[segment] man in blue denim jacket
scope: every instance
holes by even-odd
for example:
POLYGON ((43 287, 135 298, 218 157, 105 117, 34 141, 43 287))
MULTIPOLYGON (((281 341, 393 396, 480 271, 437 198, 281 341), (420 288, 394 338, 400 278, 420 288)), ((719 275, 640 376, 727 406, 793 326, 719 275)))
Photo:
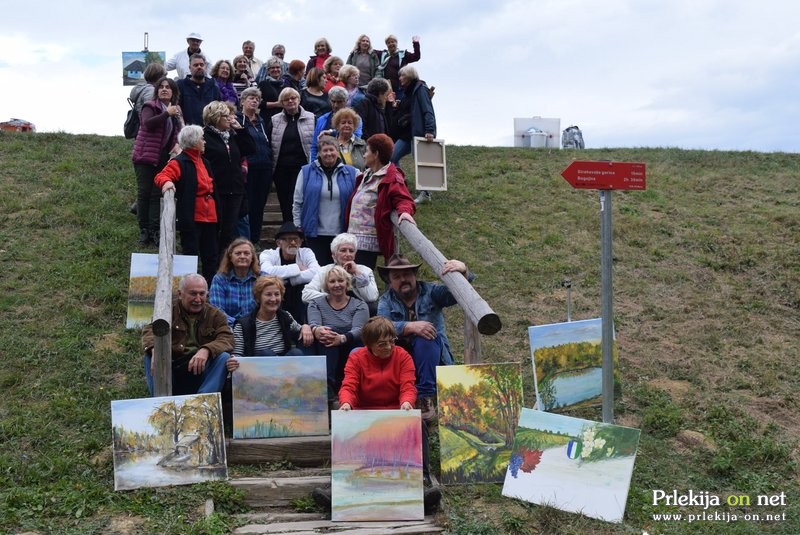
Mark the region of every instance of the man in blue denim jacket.
MULTIPOLYGON (((444 284, 417 281, 417 270, 421 264, 413 264, 404 256, 395 254, 382 266, 378 267, 379 274, 390 287, 379 299, 377 313, 392 320, 399 337, 398 343, 411 353, 416 370, 418 398, 416 408, 422 409, 422 419, 433 420, 436 415, 435 403, 436 389, 436 365, 453 365, 453 358, 445 331, 444 308, 457 304, 455 298, 444 284)), ((459 271, 471 282, 475 276, 468 272, 466 265, 459 260, 451 259, 443 263, 442 274, 459 271)))

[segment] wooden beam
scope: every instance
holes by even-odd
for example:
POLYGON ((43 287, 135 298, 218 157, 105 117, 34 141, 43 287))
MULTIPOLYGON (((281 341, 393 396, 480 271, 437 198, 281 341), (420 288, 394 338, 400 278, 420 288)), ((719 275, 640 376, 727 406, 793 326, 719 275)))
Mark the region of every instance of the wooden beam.
POLYGON ((466 279, 459 273, 441 274, 443 264, 447 259, 419 229, 416 225, 406 222, 398 225, 398 214, 393 211, 391 215, 392 222, 399 230, 414 249, 442 280, 451 292, 463 310, 466 317, 476 326, 481 334, 488 335, 493 335, 500 331, 502 324, 499 317, 480 296, 466 279))
POLYGON ((172 351, 171 334, 173 287, 173 257, 175 249, 175 209, 174 190, 168 190, 163 195, 161 204, 159 252, 157 284, 154 305, 152 329, 155 336, 155 345, 153 349, 154 368, 154 396, 172 396, 172 351))

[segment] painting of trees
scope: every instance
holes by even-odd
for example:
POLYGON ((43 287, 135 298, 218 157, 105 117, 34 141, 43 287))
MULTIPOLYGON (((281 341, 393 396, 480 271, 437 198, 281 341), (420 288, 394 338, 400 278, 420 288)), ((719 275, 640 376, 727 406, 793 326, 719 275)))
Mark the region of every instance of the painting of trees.
POLYGON ((487 482, 502 480, 513 443, 523 397, 521 368, 519 363, 503 363, 460 366, 437 367, 437 386, 439 409, 439 426, 442 479, 444 483, 487 482))
POLYGON ((179 404, 172 400, 164 402, 153 411, 148 418, 148 422, 159 434, 171 436, 173 445, 178 445, 181 433, 183 432, 188 415, 185 409, 185 404, 179 404))

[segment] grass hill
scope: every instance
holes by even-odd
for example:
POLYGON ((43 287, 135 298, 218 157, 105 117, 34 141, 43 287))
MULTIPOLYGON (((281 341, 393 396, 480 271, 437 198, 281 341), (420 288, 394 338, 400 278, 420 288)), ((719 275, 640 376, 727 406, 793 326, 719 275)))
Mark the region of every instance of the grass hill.
MULTIPOLYGON (((448 192, 434 194, 433 203, 420 206, 416 218, 420 228, 446 256, 461 259, 479 276, 473 284, 504 321, 500 334, 482 339, 485 362, 528 362, 524 385, 528 407, 534 398, 526 327, 566 320, 566 294, 560 283, 567 278, 573 281, 573 320, 600 316, 599 196, 596 191, 574 190, 558 175, 574 158, 646 162, 647 191, 614 193, 614 310, 622 376, 622 396, 615 401, 616 422, 643 429, 624 524, 612 525, 503 498, 496 484, 445 488, 447 530, 452 534, 632 533, 799 533, 798 468, 800 349, 800 155, 658 149, 560 151, 502 148, 448 147, 448 192), (654 504, 654 491, 705 492, 721 497, 720 507, 654 504), (653 513, 738 515, 737 521, 654 521, 653 513), (783 505, 757 506, 757 495, 786 495, 783 505), (730 495, 750 497, 751 506, 726 506, 730 495), (782 520, 766 521, 764 515, 786 513, 782 520)), ((136 221, 127 208, 136 195, 128 141, 120 138, 58 134, 19 135, 0 133, 0 436, 0 532, 79 533, 225 533, 234 525, 230 514, 244 508, 227 483, 114 493, 111 451, 110 401, 146 396, 137 333, 124 330, 130 252, 138 251, 136 221), (202 502, 213 496, 220 512, 202 520, 202 502)), ((461 353, 463 314, 453 309, 447 318, 455 353, 461 353)), ((599 419, 599 409, 577 415, 599 419)))

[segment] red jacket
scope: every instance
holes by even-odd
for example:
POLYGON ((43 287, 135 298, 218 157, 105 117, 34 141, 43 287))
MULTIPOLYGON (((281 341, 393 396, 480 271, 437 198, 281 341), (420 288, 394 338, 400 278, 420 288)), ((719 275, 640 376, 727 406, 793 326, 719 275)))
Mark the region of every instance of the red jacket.
POLYGON ((399 346, 395 346, 392 355, 385 360, 373 355, 366 346, 355 350, 349 355, 345 369, 344 380, 339 392, 339 403, 348 403, 354 409, 374 410, 397 409, 405 402, 415 405, 417 394, 415 384, 415 369, 411 355, 399 346))
MULTIPOLYGON (((200 152, 196 149, 186 149, 182 152, 189 157, 195 165, 197 180, 194 208, 194 221, 198 223, 217 223, 217 218, 215 201, 213 197, 214 190, 213 181, 202 159, 200 152)), ((181 179, 181 171, 180 164, 176 159, 172 159, 155 177, 154 182, 160 190, 166 182, 170 181, 176 184, 176 191, 178 188, 177 184, 181 179)))
MULTIPOLYGON (((397 211, 398 216, 403 213, 408 213, 413 216, 416 209, 414 201, 406 185, 404 173, 392 163, 375 173, 378 174, 385 173, 378 187, 378 196, 375 211, 375 226, 381 254, 388 260, 395 251, 395 243, 393 227, 390 217, 391 211, 397 211)), ((364 172, 357 176, 355 188, 348 201, 344 220, 349 224, 352 201, 363 180, 364 172)))

